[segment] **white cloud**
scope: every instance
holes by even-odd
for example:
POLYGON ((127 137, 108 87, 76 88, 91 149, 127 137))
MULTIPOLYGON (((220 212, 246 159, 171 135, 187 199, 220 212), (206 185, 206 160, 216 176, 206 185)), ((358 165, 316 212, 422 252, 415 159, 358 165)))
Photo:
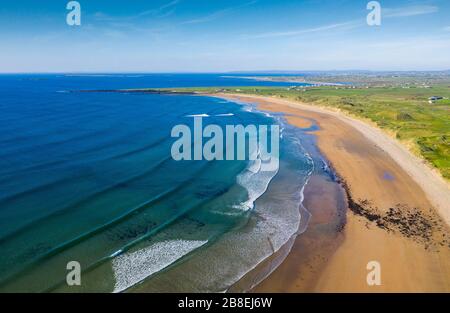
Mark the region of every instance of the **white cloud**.
POLYGON ((181 25, 188 24, 195 24, 209 22, 214 20, 231 11, 239 9, 248 6, 252 5, 258 2, 258 0, 253 0, 251 1, 235 7, 226 8, 215 12, 209 15, 189 20, 182 22, 181 25))
POLYGON ((361 21, 347 21, 349 22, 338 23, 320 26, 311 28, 299 29, 290 31, 272 32, 262 33, 253 35, 249 35, 243 36, 246 38, 252 38, 256 39, 261 38, 267 38, 282 37, 295 36, 305 34, 331 30, 336 29, 351 29, 361 25, 361 21))
POLYGON ((382 9, 382 13, 383 17, 391 18, 396 17, 405 17, 422 15, 435 13, 439 11, 439 9, 437 6, 427 5, 416 5, 418 6, 413 6, 397 8, 388 8, 382 9))
POLYGON ((135 17, 141 17, 149 15, 162 15, 162 17, 164 17, 168 15, 168 12, 172 12, 174 7, 181 1, 179 0, 174 0, 158 8, 150 10, 144 11, 134 16, 135 17), (171 10, 167 12, 166 10, 168 9, 172 9, 172 10, 171 10))
POLYGON ((203 23, 207 22, 212 21, 218 18, 227 12, 231 10, 232 9, 225 9, 213 13, 209 15, 201 17, 194 19, 188 20, 181 23, 181 25, 188 24, 194 24, 203 23))
POLYGON ((111 21, 128 20, 132 20, 148 16, 155 16, 161 18, 166 17, 174 13, 176 5, 182 0, 175 0, 168 3, 157 8, 152 9, 140 12, 136 14, 122 17, 111 16, 105 13, 101 12, 97 12, 94 14, 94 18, 99 21, 111 21))
MULTIPOLYGON (((345 30, 352 29, 359 26, 363 25, 364 23, 358 20, 353 20, 347 22, 331 24, 309 28, 293 30, 289 31, 269 32, 252 35, 245 35, 244 38, 251 38, 255 39, 262 38, 267 38, 282 37, 295 36, 310 33, 332 30, 334 29, 339 30, 345 30)), ((437 6, 427 5, 415 5, 417 6, 412 6, 396 8, 382 8, 382 18, 388 18, 405 17, 422 15, 435 13, 439 11, 439 8, 437 6)))

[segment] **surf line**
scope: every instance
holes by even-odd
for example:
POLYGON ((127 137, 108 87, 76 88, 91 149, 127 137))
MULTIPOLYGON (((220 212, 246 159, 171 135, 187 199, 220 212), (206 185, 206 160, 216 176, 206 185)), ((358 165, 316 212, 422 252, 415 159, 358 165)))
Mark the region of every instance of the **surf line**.
POLYGON ((171 129, 171 138, 179 138, 172 144, 171 151, 172 158, 176 161, 198 161, 205 160, 209 161, 218 160, 248 160, 252 161, 257 160, 261 160, 261 171, 273 171, 277 169, 279 165, 279 151, 280 129, 279 125, 275 124, 269 125, 257 125, 250 124, 245 126, 241 124, 235 125, 225 125, 225 132, 221 126, 214 124, 210 124, 203 128, 203 116, 194 116, 193 132, 188 125, 182 124, 178 124, 171 129))

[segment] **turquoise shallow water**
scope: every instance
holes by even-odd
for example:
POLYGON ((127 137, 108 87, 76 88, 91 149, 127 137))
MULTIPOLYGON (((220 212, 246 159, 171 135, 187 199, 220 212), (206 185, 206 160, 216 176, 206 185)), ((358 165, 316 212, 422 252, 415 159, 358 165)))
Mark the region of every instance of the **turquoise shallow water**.
POLYGON ((256 83, 238 79, 230 80, 217 75, 122 75, 88 76, 40 75, 5 75, 0 77, 0 203, 0 291, 88 291, 121 292, 137 285, 153 291, 224 291, 243 275, 289 240, 307 214, 301 209, 302 189, 314 167, 315 157, 303 148, 302 139, 310 140, 302 131, 287 126, 281 117, 256 111, 253 106, 208 97, 137 94, 66 92, 71 90, 155 87, 246 85, 256 83), (254 164, 248 161, 173 161, 169 151, 175 139, 170 137, 171 128, 178 124, 193 125, 193 115, 209 115, 203 119, 204 124, 216 124, 223 127, 230 124, 278 124, 282 129, 280 167, 272 172, 248 171, 254 164), (82 285, 77 287, 66 286, 66 266, 69 261, 79 261, 82 271, 82 285))

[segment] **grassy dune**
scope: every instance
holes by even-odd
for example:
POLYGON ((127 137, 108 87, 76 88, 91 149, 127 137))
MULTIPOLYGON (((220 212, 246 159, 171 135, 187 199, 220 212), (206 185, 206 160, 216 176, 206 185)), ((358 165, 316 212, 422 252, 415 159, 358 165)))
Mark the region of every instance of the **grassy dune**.
MULTIPOLYGON (((252 94, 264 96, 275 96, 317 105, 336 108, 355 116, 373 121, 381 128, 389 132, 406 145, 415 154, 421 156, 441 172, 446 179, 450 180, 450 100, 444 99, 432 104, 428 103, 428 98, 435 95, 450 98, 450 85, 435 85, 430 88, 373 87, 349 88, 325 86, 309 88, 263 87, 244 87, 220 88, 221 92, 252 94)), ((219 88, 196 88, 194 89, 183 89, 183 91, 217 92, 219 88)))

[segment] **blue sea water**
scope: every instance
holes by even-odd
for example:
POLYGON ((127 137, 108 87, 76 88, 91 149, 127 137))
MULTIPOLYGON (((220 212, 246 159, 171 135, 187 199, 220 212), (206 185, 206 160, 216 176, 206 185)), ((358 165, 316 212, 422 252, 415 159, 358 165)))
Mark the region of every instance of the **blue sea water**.
POLYGON ((314 168, 315 158, 303 148, 302 140, 308 140, 305 133, 286 124, 281 116, 258 111, 254 106, 203 96, 124 93, 84 93, 68 91, 109 89, 213 86, 293 85, 225 77, 219 74, 153 74, 75 75, 48 74, 44 75, 0 75, 0 291, 93 291, 118 292, 138 287, 153 291, 224 291, 259 263, 286 244, 298 230, 302 220, 307 219, 307 213, 301 206, 303 188, 314 168), (248 161, 174 161, 169 153, 175 139, 170 136, 172 127, 178 124, 192 125, 192 115, 205 114, 204 124, 231 125, 262 125, 279 124, 282 130, 280 165, 276 171, 268 172, 249 170, 255 165, 248 161), (82 286, 68 286, 66 282, 69 261, 78 261, 82 270, 82 286))

